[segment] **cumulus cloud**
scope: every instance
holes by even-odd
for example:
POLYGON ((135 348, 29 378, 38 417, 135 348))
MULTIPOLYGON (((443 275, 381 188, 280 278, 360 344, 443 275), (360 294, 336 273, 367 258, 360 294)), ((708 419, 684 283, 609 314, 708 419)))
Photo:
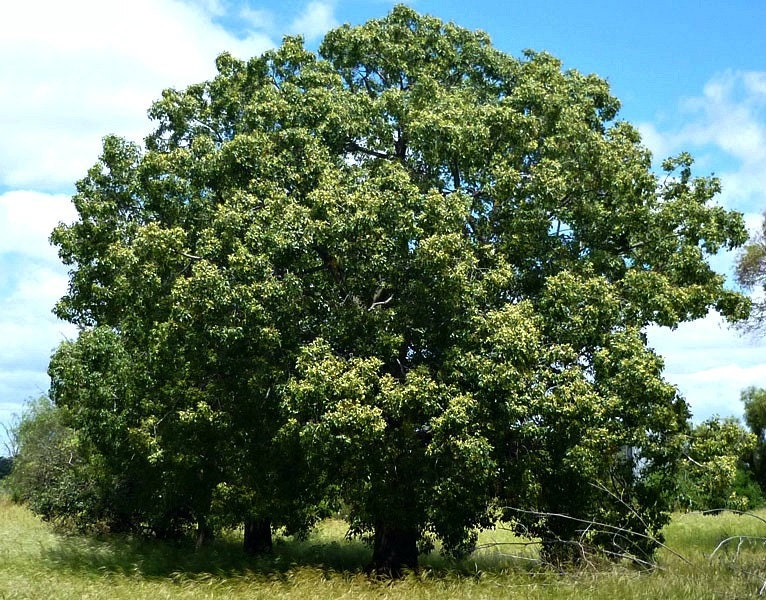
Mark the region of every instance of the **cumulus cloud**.
POLYGON ((700 95, 684 99, 672 115, 670 123, 645 123, 638 125, 645 143, 652 151, 656 158, 661 159, 683 150, 691 150, 697 157, 701 168, 714 164, 725 166, 716 173, 723 182, 722 204, 749 213, 760 213, 766 206, 766 71, 727 71, 712 78, 704 87, 700 95))
POLYGON ((226 50, 245 59, 275 45, 264 28, 248 27, 234 35, 218 23, 228 8, 227 0, 134 0, 130 2, 104 2, 100 0, 71 0, 67 2, 28 0, 4 3, 0 20, 0 199, 0 340, 0 422, 7 423, 11 414, 20 412, 22 400, 48 391, 46 368, 51 352, 63 339, 76 335, 73 327, 56 319, 50 310, 67 289, 67 273, 47 239, 58 221, 71 222, 76 216, 69 198, 74 184, 97 159, 104 134, 117 134, 138 141, 150 130, 145 111, 165 87, 181 87, 213 76, 215 56, 226 50))
POLYGON ((6 3, 0 23, 0 123, 4 136, 0 142, 0 188, 28 188, 50 191, 68 190, 97 158, 102 135, 113 133, 139 140, 147 133, 146 110, 165 87, 181 87, 213 75, 215 56, 226 49, 245 59, 274 45, 272 39, 259 30, 237 38, 213 21, 223 8, 217 0, 182 2, 175 0, 135 0, 128 2, 26 0, 6 3))
POLYGON ((251 27, 256 30, 270 30, 274 29, 276 22, 276 16, 272 11, 265 9, 257 9, 247 6, 243 6, 239 12, 239 18, 245 22, 251 27))
POLYGON ((699 422, 713 416, 733 416, 741 418, 744 409, 738 394, 748 386, 763 387, 766 380, 766 365, 762 364, 749 367, 744 367, 734 364, 727 364, 718 367, 692 373, 684 374, 669 373, 668 377, 678 388, 690 404, 693 422, 699 422))
POLYGON ((293 21, 289 28, 291 32, 298 34, 303 35, 305 39, 311 41, 321 37, 329 30, 338 26, 338 22, 334 15, 334 2, 320 1, 310 1, 304 9, 293 21))
POLYGON ((46 371, 49 358, 57 345, 65 339, 77 336, 75 327, 56 319, 51 310, 56 301, 67 291, 67 278, 61 267, 52 267, 24 256, 0 255, 0 274, 23 273, 23 277, 11 277, 0 286, 0 338, 3 342, 0 346, 0 422, 8 422, 11 414, 20 412, 22 401, 46 393, 49 385, 46 371))
POLYGON ((677 387, 689 404, 695 421, 703 420, 715 414, 740 416, 742 412, 739 396, 741 390, 749 386, 766 387, 766 344, 762 338, 747 337, 731 327, 716 311, 711 311, 706 318, 693 322, 680 324, 675 330, 653 326, 647 329, 649 345, 665 359, 665 378, 677 387))
POLYGON ((4 315, 0 323, 0 338, 11 343, 0 346, 0 371, 13 370, 23 367, 46 365, 52 349, 64 338, 75 334, 75 328, 56 319, 51 312, 53 305, 67 291, 67 277, 58 270, 50 269, 26 263, 24 268, 31 269, 30 273, 15 286, 11 293, 4 297, 0 307, 4 315))
MULTIPOLYGON (((644 141, 658 160, 686 149, 698 158, 698 172, 718 164, 717 174, 721 179, 724 190, 718 201, 728 208, 743 212, 748 229, 753 233, 759 229, 766 203, 766 72, 726 71, 710 79, 699 95, 684 99, 666 118, 639 126, 644 141)), ((751 385, 766 387, 766 340, 743 337, 739 332, 728 327, 717 314, 711 313, 706 319, 681 325, 674 331, 650 327, 648 334, 650 342, 666 360, 666 378, 677 386, 690 404, 695 420, 699 421, 714 414, 739 416, 743 410, 738 398, 740 390, 751 385)), ((731 277, 737 252, 728 252, 711 259, 713 267, 731 277)))
POLYGON ((674 147, 675 141, 668 134, 664 134, 658 129, 656 124, 652 122, 643 122, 636 125, 640 132, 643 144, 650 149, 656 162, 662 161, 672 155, 676 148, 674 147))
POLYGON ((5 370, 0 371, 0 456, 5 455, 8 448, 6 444, 5 427, 10 427, 18 421, 18 417, 24 412, 24 404, 28 401, 48 394, 50 383, 44 367, 27 370, 21 369, 9 371, 5 370), (22 391, 25 395, 20 397, 16 394, 22 391))
POLYGON ((698 145, 712 143, 738 159, 745 165, 760 164, 766 159, 766 128, 762 122, 763 110, 766 106, 766 72, 736 72, 730 71, 713 78, 705 85, 702 96, 687 99, 683 104, 682 108, 691 114, 697 115, 697 119, 680 130, 680 137, 698 145))
POLYGON ((659 148, 677 149, 689 145, 698 146, 713 145, 736 158, 744 165, 761 164, 766 158, 766 125, 763 120, 766 113, 766 71, 727 71, 709 79, 700 95, 685 98, 680 102, 677 110, 670 118, 675 123, 681 123, 680 127, 663 127, 663 124, 645 123, 640 126, 648 134, 647 140, 651 148, 653 142, 661 141, 659 148))
POLYGON ((76 211, 68 195, 47 194, 33 191, 16 190, 0 194, 0 256, 8 254, 19 254, 32 258, 57 262, 56 251, 48 244, 48 238, 53 228, 60 222, 70 223, 76 219, 76 211))
POLYGON ((705 318, 696 321, 682 323, 672 330, 666 327, 652 326, 646 330, 649 340, 649 345, 665 357, 665 366, 668 371, 679 374, 685 374, 712 369, 723 364, 732 363, 747 367, 755 366, 763 362, 762 345, 763 339, 744 335, 712 309, 705 318))
POLYGON ((58 221, 69 222, 75 219, 75 209, 66 195, 52 195, 29 191, 12 191, 0 195, 0 339, 4 341, 0 346, 0 422, 7 422, 13 412, 18 413, 23 400, 47 392, 48 384, 46 373, 47 363, 53 349, 64 339, 76 335, 75 328, 56 319, 51 311, 56 301, 67 291, 67 271, 59 262, 54 248, 49 245, 48 236, 58 221))

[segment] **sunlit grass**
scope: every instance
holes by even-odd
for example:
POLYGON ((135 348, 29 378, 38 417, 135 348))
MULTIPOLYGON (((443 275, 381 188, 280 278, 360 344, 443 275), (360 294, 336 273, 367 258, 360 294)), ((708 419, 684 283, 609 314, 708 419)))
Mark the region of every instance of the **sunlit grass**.
POLYGON ((328 520, 305 542, 277 537, 273 554, 256 560, 242 553, 238 533, 220 537, 211 547, 196 553, 190 543, 173 544, 141 541, 122 536, 95 537, 62 535, 24 509, 0 498, 0 598, 107 598, 111 599, 170 598, 209 598, 318 599, 333 598, 494 599, 521 598, 540 599, 563 598, 742 598, 756 596, 766 579, 766 550, 762 539, 766 534, 765 512, 757 515, 677 515, 666 530, 668 550, 659 551, 656 569, 648 570, 629 564, 587 566, 563 574, 536 564, 536 547, 501 528, 481 534, 480 551, 457 563, 435 553, 423 559, 423 569, 395 582, 371 581, 362 570, 370 558, 370 549, 360 542, 346 540, 344 522, 328 520))

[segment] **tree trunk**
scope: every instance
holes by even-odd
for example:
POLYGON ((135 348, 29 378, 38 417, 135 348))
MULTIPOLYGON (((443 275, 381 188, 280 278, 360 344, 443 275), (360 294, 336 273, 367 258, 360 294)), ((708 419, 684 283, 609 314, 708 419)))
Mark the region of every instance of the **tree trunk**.
POLYGON ((245 553, 252 555, 262 554, 271 551, 273 545, 272 538, 271 524, 269 519, 264 518, 262 519, 247 519, 244 523, 244 541, 243 546, 245 553))
POLYGON ((416 570, 418 566, 418 557, 417 542, 419 537, 417 528, 391 524, 380 520, 375 529, 372 563, 368 568, 369 572, 379 575, 397 578, 401 577, 405 569, 416 570))
POLYGON ((584 559, 588 549, 580 542, 581 534, 579 530, 581 526, 576 520, 550 516, 547 521, 548 534, 542 537, 541 543, 540 556, 542 560, 555 568, 559 569, 578 564, 584 559))
POLYGON ((199 518, 197 522, 196 542, 195 546, 197 550, 209 545, 213 538, 213 530, 207 522, 206 518, 199 518))

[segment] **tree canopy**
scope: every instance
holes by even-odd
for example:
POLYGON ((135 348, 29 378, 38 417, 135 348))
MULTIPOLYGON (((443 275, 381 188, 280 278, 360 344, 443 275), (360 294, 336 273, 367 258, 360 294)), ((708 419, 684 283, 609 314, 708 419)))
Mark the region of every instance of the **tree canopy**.
MULTIPOLYGON (((59 347, 50 365, 53 400, 68 411, 110 469, 147 473, 136 519, 195 522, 202 538, 218 525, 250 522, 253 532, 281 526, 300 533, 340 504, 348 509, 353 533, 371 536, 374 569, 390 571, 417 564, 417 553, 438 539, 447 553, 470 550, 477 529, 507 518, 521 531, 541 537, 548 557, 568 558, 586 546, 606 547, 615 537, 583 529, 576 519, 590 519, 655 537, 665 521, 689 410, 675 388, 662 378, 662 361, 648 346, 642 328, 651 323, 672 327, 716 309, 731 319, 746 315, 747 302, 708 266, 707 256, 747 240, 741 216, 713 204, 718 180, 693 176, 688 154, 665 161, 660 179, 635 127, 617 118, 619 104, 602 78, 567 70, 549 54, 529 52, 517 59, 492 47, 488 36, 398 6, 385 18, 330 31, 315 55, 297 38, 286 38, 279 48, 244 62, 223 53, 215 79, 164 93, 149 111, 157 126, 143 147, 115 137, 105 138, 102 156, 76 188, 77 222, 57 227, 51 238, 71 271, 69 291, 56 306, 56 314, 82 327, 80 337, 59 347)), ((629 552, 649 551, 652 543, 638 541, 629 552)))
MULTIPOLYGON (((765 215, 760 228, 751 238, 741 251, 738 257, 736 267, 736 278, 738 283, 746 289, 759 291, 766 288, 766 217, 765 215)), ((752 309, 748 319, 738 323, 747 331, 757 333, 762 331, 766 322, 766 300, 759 294, 752 301, 752 309)))
POLYGON ((722 509, 749 510, 763 502, 762 491, 752 477, 758 475, 753 460, 758 440, 755 434, 744 429, 737 419, 732 418, 722 419, 715 416, 693 427, 684 451, 684 461, 680 476, 680 504, 686 509, 718 511, 722 509))

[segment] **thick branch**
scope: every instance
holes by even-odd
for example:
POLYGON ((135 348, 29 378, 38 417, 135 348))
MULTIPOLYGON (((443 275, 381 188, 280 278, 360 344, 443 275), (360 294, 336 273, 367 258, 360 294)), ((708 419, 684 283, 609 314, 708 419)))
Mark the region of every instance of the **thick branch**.
POLYGON ((350 151, 357 152, 378 158, 389 160, 395 159, 395 157, 387 153, 382 152, 371 149, 366 148, 362 146, 357 143, 353 141, 349 143, 348 148, 350 151))
POLYGON ((461 179, 459 169, 456 163, 451 164, 451 173, 453 180, 453 185, 455 190, 459 190, 461 187, 461 179))
POLYGON ((383 306, 389 303, 393 300, 394 296, 392 294, 389 298, 383 301, 374 301, 368 309, 368 311, 371 311, 378 307, 383 306))

